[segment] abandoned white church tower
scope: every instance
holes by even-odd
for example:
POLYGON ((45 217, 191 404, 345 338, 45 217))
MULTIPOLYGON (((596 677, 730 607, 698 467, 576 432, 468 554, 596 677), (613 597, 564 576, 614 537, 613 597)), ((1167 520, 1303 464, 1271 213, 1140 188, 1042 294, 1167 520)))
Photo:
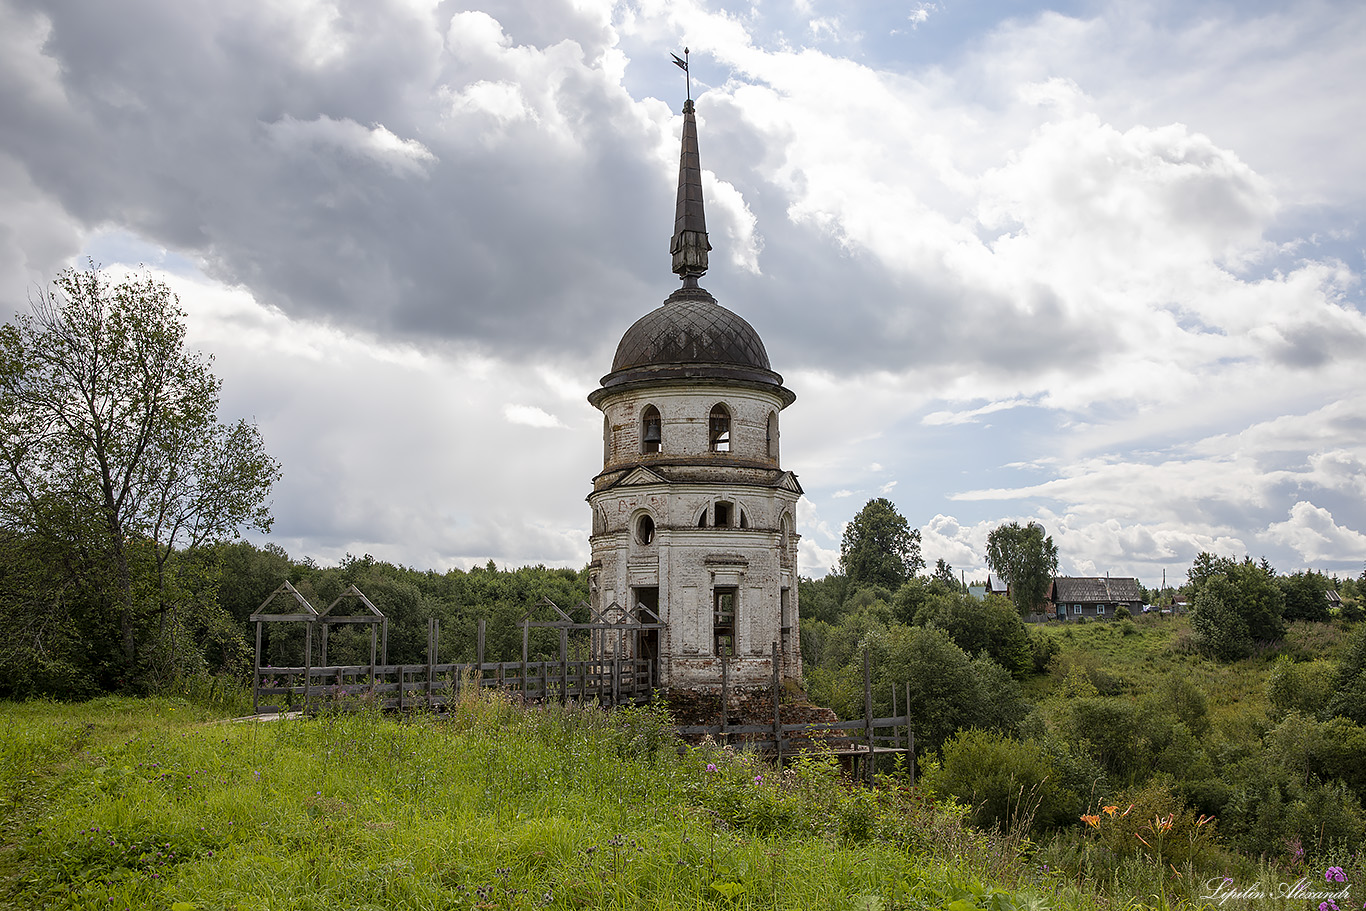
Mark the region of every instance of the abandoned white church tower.
POLYGON ((621 614, 652 627, 623 645, 657 661, 660 686, 709 689, 720 684, 723 655, 733 684, 752 685, 770 681, 775 645, 782 676, 799 677, 796 505, 802 491, 794 474, 780 467, 780 413, 797 398, 772 369, 763 343, 748 321, 722 306, 697 283, 709 267, 694 102, 685 102, 675 226, 671 246, 674 270, 683 285, 628 329, 618 345, 611 370, 588 400, 603 413, 603 470, 593 479, 590 587, 595 611, 621 614))

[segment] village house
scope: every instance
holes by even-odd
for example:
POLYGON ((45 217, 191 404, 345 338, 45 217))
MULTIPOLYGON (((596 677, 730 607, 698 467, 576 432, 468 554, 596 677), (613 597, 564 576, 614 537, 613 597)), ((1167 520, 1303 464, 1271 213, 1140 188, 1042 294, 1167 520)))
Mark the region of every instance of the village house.
POLYGON ((1074 620, 1082 618, 1105 619, 1113 618, 1119 607, 1126 607, 1132 615, 1142 611, 1142 592, 1136 577, 1100 577, 1055 577, 1049 592, 1048 599, 1059 620, 1074 620))

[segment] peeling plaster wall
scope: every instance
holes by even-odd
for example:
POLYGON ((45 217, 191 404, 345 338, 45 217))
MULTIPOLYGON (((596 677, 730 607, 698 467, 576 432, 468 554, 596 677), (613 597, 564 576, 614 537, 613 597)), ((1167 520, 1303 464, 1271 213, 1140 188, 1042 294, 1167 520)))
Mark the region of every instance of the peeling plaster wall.
POLYGON ((591 571, 599 610, 615 601, 626 607, 636 587, 659 587, 659 617, 666 625, 659 638, 661 684, 703 690, 721 686, 721 659, 714 653, 713 596, 717 587, 734 587, 738 594, 734 630, 734 655, 729 659, 731 680, 736 686, 765 684, 771 680, 773 644, 781 645, 781 674, 800 678, 796 508, 800 493, 777 485, 782 476, 775 438, 770 458, 769 418, 784 407, 778 394, 745 386, 700 382, 618 392, 603 399, 605 467, 588 499, 594 514, 591 571), (731 452, 710 451, 707 420, 715 404, 723 403, 731 413, 731 452), (641 412, 652 404, 661 414, 663 445, 660 453, 640 453, 641 412), (730 504, 729 525, 714 527, 716 503, 730 504), (781 622, 782 589, 788 589, 789 625, 785 636, 781 622), (653 540, 643 541, 640 522, 644 515, 653 523, 653 540), (651 469, 664 480, 630 473, 639 466, 651 469), (706 527, 697 527, 705 510, 706 527))

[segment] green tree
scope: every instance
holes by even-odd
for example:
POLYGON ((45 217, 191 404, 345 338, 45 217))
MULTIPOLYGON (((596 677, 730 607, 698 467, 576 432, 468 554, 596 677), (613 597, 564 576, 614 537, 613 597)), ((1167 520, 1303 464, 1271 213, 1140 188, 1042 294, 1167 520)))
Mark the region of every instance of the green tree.
POLYGON ((1329 608, 1326 593, 1330 587, 1329 580, 1321 574, 1311 571, 1300 571, 1287 576, 1279 576, 1275 578, 1284 596, 1283 618, 1288 621, 1299 620, 1323 622, 1330 619, 1329 608))
POLYGON ((1023 678, 1033 669, 1034 659, 1029 636, 1021 617, 1008 600, 992 594, 981 602, 959 592, 931 598, 917 616, 917 623, 932 624, 945 631, 956 644, 970 655, 985 653, 1017 678, 1023 678))
POLYGON ((1012 522, 994 529, 988 534, 986 559, 991 568, 1009 584, 1011 598, 1020 614, 1027 614, 1038 608, 1046 598, 1058 565, 1057 549, 1050 535, 1045 537, 1044 528, 1033 521, 1024 526, 1012 522))
POLYGON ((0 328, 0 524, 14 533, 61 544, 67 575, 99 593, 124 681, 145 675, 149 656, 140 650, 154 639, 174 646, 181 610, 202 609, 206 601, 194 593, 212 585, 197 561, 180 561, 179 552, 236 536, 243 527, 269 530, 268 492, 280 474, 254 426, 244 421, 224 425, 217 417, 220 384, 204 357, 186 350, 184 314, 169 287, 147 275, 114 283, 94 268, 65 271, 31 302, 31 312, 0 328))
POLYGON ((1192 627, 1198 647, 1220 660, 1233 660, 1249 656, 1256 643, 1277 641, 1284 636, 1283 610, 1285 597, 1275 578, 1274 570, 1264 561, 1255 564, 1249 557, 1242 561, 1200 553, 1188 573, 1189 587, 1192 593, 1192 627))
POLYGON ((919 529, 912 529, 890 500, 878 498, 869 501, 847 526, 842 537, 840 567, 852 587, 879 585, 893 592, 921 571, 924 565, 920 550, 921 535, 919 529))
POLYGON ((934 627, 910 628, 896 625, 887 632, 886 642, 874 645, 873 656, 877 666, 874 698, 876 711, 890 711, 891 691, 898 692, 898 712, 903 708, 902 694, 909 688, 909 705, 905 707, 911 717, 918 750, 938 750, 954 733, 971 727, 1014 735, 1028 708, 1018 684, 1007 671, 982 654, 972 659, 941 630, 934 627))
POLYGON ((1334 690, 1327 707, 1327 714, 1349 719, 1361 725, 1366 725, 1366 625, 1357 628, 1350 639, 1347 649, 1338 662, 1334 690))
POLYGON ((941 584, 951 591, 960 591, 963 587, 960 580, 954 573, 952 566, 942 558, 938 558, 936 562, 933 579, 941 584))

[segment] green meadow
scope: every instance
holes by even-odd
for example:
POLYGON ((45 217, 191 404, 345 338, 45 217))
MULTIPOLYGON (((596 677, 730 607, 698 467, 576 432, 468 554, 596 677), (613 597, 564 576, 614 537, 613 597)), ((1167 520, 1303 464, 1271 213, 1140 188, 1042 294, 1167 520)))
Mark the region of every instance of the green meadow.
POLYGON ((0 706, 0 754, 5 842, 0 852, 0 907, 206 911, 210 909, 707 908, 1011 909, 1094 905, 1095 894, 1061 878, 1036 875, 1009 839, 976 833, 962 823, 962 809, 886 780, 873 791, 849 784, 832 760, 812 758, 778 772, 747 754, 713 747, 683 748, 673 737, 667 716, 654 708, 608 713, 589 707, 520 708, 496 694, 464 701, 446 716, 382 717, 362 712, 268 722, 232 723, 186 700, 105 698, 77 705, 33 701, 0 706))

